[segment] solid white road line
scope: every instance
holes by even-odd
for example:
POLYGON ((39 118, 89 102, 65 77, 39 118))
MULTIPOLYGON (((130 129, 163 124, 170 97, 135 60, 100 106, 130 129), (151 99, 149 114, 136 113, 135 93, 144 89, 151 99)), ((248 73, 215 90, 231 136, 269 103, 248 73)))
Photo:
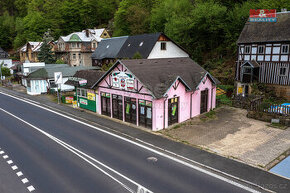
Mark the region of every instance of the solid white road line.
MULTIPOLYGON (((96 168, 109 177, 118 183, 127 190, 132 193, 137 192, 133 190, 132 190, 127 186, 116 178, 101 168, 99 167, 91 161, 86 158, 80 154, 75 151, 76 150, 71 149, 72 146, 69 145, 57 138, 48 133, 33 125, 26 121, 7 111, 1 108, 0 109, 0 110, 4 112, 17 119, 33 128, 54 141, 70 151, 87 162, 88 163, 96 168)), ((136 187, 136 188, 141 187, 145 187, 132 180, 106 165, 101 162, 97 161, 99 160, 93 160, 95 161, 102 166, 116 174, 127 180, 137 186, 136 187)), ((88 157, 91 157, 83 153, 82 151, 82 154, 84 154, 88 157)), ((152 193, 154 192, 148 191, 148 193, 152 193)), ((13 167, 15 166, 11 166, 14 171, 13 167)))
POLYGON ((15 164, 14 166, 10 167, 14 170, 18 169, 18 168, 15 164))
POLYGON ((6 159, 10 157, 8 155, 4 155, 3 158, 6 159))
POLYGON ((35 190, 35 188, 31 185, 32 186, 28 186, 27 189, 31 192, 35 190))
POLYGON ((0 155, 4 154, 5 152, 4 151, 0 151, 0 155))
MULTIPOLYGON (((15 99, 32 105, 45 110, 53 113, 71 120, 89 127, 107 134, 123 140, 137 146, 167 158, 191 168, 197 170, 206 174, 214 177, 221 180, 250 192, 260 192, 255 190, 244 185, 238 183, 222 176, 218 175, 214 173, 193 165, 181 160, 174 157, 161 152, 144 145, 131 140, 118 135, 105 130, 95 126, 89 124, 79 120, 60 113, 45 107, 39 105, 34 103, 35 102, 30 102, 21 98, 16 97, 12 95, 1 92, 0 93, 4 95, 15 99)), ((224 172, 221 171, 219 172, 230 177, 234 177, 234 178, 245 182, 258 187, 265 190, 270 191, 258 185, 244 180, 233 176, 224 172)), ((190 161, 206 168, 210 168, 211 170, 211 167, 205 165, 191 160, 190 161)), ((184 157, 177 154, 174 154, 179 157, 184 157)), ((8 112, 3 109, 0 109, 1 110, 5 112, 8 112)), ((216 171, 219 171, 217 170, 213 168, 215 172, 216 171)), ((155 146, 151 144, 152 147, 156 147, 155 146)))
POLYGON ((13 163, 13 161, 12 160, 8 160, 7 162, 9 165, 13 163))
POLYGON ((23 175, 24 174, 20 171, 15 174, 19 177, 23 175))

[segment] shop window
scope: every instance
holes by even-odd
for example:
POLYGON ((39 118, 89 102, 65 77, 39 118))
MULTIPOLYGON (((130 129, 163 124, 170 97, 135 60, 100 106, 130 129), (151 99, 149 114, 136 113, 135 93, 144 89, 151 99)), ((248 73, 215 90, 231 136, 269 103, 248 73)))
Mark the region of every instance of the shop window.
POLYGON ((111 116, 111 112, 110 101, 110 93, 107 93, 101 92, 101 113, 104 115, 111 116))
POLYGON ((139 109, 139 125, 147 128, 152 129, 152 101, 140 100, 138 101, 139 109))
POLYGON ((137 119, 136 118, 137 115, 136 112, 137 107, 136 100, 135 98, 125 97, 125 121, 128 122, 135 124, 136 124, 137 119))
POLYGON ((81 97, 87 98, 87 91, 88 90, 79 88, 78 90, 77 88, 77 94, 80 98, 81 97))
POLYGON ((282 45, 281 53, 284 54, 288 54, 289 52, 289 45, 282 45))
POLYGON ((166 42, 161 42, 161 50, 166 50, 166 42))
POLYGON ((123 103, 122 96, 120 95, 114 95, 113 93, 112 98, 112 105, 113 109, 112 110, 113 114, 113 118, 117 118, 118 119, 123 120, 123 103))

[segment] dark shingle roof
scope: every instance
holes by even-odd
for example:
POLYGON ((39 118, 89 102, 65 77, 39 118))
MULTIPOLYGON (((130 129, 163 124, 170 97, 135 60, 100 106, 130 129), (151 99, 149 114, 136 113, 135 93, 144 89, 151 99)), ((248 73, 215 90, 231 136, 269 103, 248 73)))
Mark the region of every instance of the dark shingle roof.
POLYGON ((125 36, 121 37, 116 37, 112 38, 104 39, 99 43, 96 49, 92 55, 92 58, 100 60, 106 58, 113 58, 111 59, 117 58, 117 56, 121 48, 125 42, 127 40, 128 36, 125 36))
POLYGON ((76 67, 46 67, 38 69, 30 73, 27 77, 29 79, 47 79, 54 78, 54 72, 62 72, 62 76, 65 77, 72 77, 77 71, 81 70, 96 69, 100 69, 97 67, 90 67, 78 66, 76 67))
POLYGON ((286 12, 284 13, 277 13, 277 22, 250 22, 248 21, 245 25, 241 33, 237 42, 238 44, 245 43, 252 43, 273 42, 277 42, 290 41, 290 12, 286 12))
POLYGON ((162 33, 155 33, 153 34, 144 34, 140 35, 130 36, 128 38, 121 48, 117 58, 133 58, 134 55, 138 52, 141 54, 142 58, 147 58, 151 52, 153 48, 161 34, 162 33))
MULTIPOLYGON (((88 88, 92 87, 94 83, 98 81, 105 73, 106 72, 95 70, 79 70, 81 71, 77 71, 73 77, 75 77, 85 79, 87 80, 87 83, 85 87, 88 88)), ((79 86, 77 81, 68 80, 65 84, 76 86, 79 86)))
MULTIPOLYGON (((189 58, 173 58, 169 59, 165 59, 147 59, 129 60, 125 60, 117 61, 113 67, 108 71, 106 73, 102 78, 109 74, 119 62, 128 68, 131 73, 133 73, 138 80, 157 98, 162 98, 166 92, 178 77, 185 84, 188 90, 195 91, 200 83, 206 75, 209 75, 216 84, 218 81, 212 77, 209 73, 194 61, 189 58)), ((95 86, 103 79, 99 79, 94 86, 95 86)))
POLYGON ((5 51, 0 47, 0 58, 8 58, 8 53, 5 51))

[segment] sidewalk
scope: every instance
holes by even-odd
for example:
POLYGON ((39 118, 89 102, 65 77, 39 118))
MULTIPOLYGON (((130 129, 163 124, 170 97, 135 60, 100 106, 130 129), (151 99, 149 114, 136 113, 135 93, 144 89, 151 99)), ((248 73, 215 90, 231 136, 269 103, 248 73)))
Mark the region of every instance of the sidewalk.
POLYGON ((78 109, 74 109, 65 105, 59 105, 48 100, 45 95, 37 96, 31 96, 4 88, 0 87, 0 91, 16 96, 22 97, 39 102, 42 105, 63 113, 67 115, 77 117, 77 118, 95 125, 103 129, 112 131, 131 138, 148 143, 179 155, 194 161, 216 169, 236 177, 253 183, 276 192, 287 192, 290 188, 290 180, 278 176, 263 170, 247 165, 243 163, 213 154, 195 147, 176 142, 163 137, 159 134, 143 130, 127 124, 121 124, 118 122, 102 116, 98 116, 97 114, 78 109))

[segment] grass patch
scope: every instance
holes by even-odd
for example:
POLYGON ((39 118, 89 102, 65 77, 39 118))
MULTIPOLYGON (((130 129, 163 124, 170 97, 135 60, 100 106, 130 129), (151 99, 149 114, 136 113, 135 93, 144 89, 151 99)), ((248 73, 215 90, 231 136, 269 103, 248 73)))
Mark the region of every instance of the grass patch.
POLYGON ((280 129, 284 130, 288 127, 280 123, 271 123, 269 126, 271 127, 280 129))
POLYGON ((216 117, 216 112, 212 110, 202 115, 201 116, 200 118, 203 122, 217 118, 216 117))
POLYGON ((231 98, 227 97, 225 94, 223 95, 216 96, 216 98, 218 102, 219 107, 221 105, 223 105, 232 106, 232 102, 231 98))

